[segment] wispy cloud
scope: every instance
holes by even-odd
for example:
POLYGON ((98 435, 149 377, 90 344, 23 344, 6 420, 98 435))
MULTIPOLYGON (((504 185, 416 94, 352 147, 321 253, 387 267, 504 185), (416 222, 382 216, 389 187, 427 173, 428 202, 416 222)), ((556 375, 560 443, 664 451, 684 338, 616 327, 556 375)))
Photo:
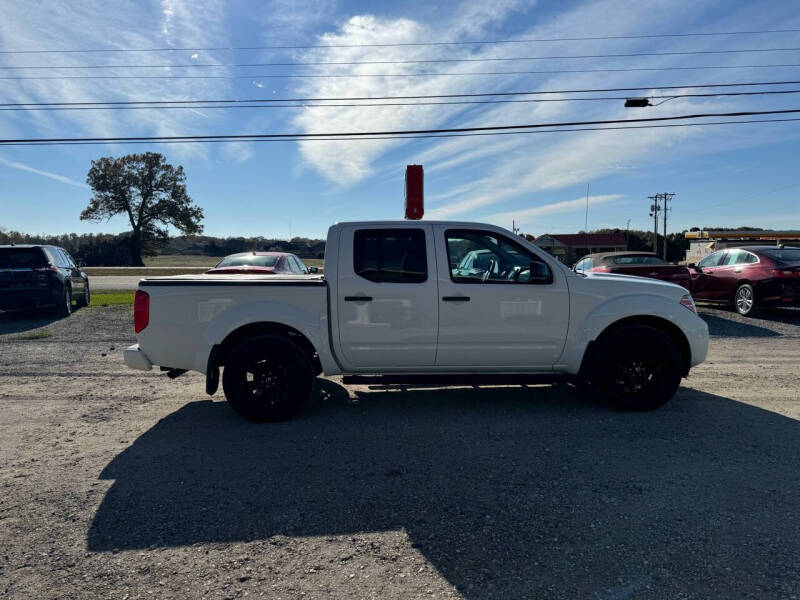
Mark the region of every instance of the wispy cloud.
POLYGON ((28 165, 0 157, 0 164, 4 165, 10 168, 31 173, 57 181, 69 185, 86 189, 91 189, 88 185, 84 183, 65 176, 35 168, 28 165))
MULTIPOLYGON (((164 0, 157 4, 119 4, 112 10, 99 11, 94 7, 77 3, 49 2, 44 7, 15 3, 4 5, 0 29, 0 48, 11 50, 30 48, 41 49, 112 47, 125 48, 215 46, 226 46, 228 33, 225 21, 226 3, 222 0, 210 0, 200 3, 183 0, 164 0), (120 30, 119 23, 137 24, 120 30)), ((184 99, 195 97, 220 97, 227 94, 229 82, 225 80, 113 79, 51 79, 47 80, 0 81, 0 90, 5 102, 83 102, 117 100, 184 99)), ((40 135, 108 137, 123 135, 178 135, 212 127, 205 119, 198 125, 201 114, 188 110, 156 110, 127 111, 21 111, 14 115, 14 129, 40 135)), ((131 64, 138 65, 191 62, 192 51, 167 53, 14 55, 7 56, 8 63, 14 65, 61 65, 75 67, 90 64, 131 64)), ((63 71, 54 68, 40 71, 18 71, 19 75, 75 76, 90 75, 145 75, 186 74, 186 69, 117 68, 94 71, 75 69, 63 71)), ((186 156, 206 154, 210 149, 199 145, 172 146, 169 153, 186 156)), ((226 117, 220 110, 212 117, 215 124, 226 117)), ((210 55, 203 57, 212 62, 225 58, 210 55)))
MULTIPOLYGON (((401 162, 425 164, 427 176, 446 178, 451 189, 438 192, 427 215, 440 218, 477 214, 487 206, 545 200, 533 195, 565 189, 614 174, 651 172, 658 163, 775 141, 774 130, 762 136, 744 127, 694 127, 595 132, 590 131, 451 138, 424 141, 390 140, 299 143, 303 159, 315 170, 338 185, 352 185, 374 174, 386 155, 386 169, 396 169, 401 162)), ((524 74, 496 77, 479 74, 484 71, 554 71, 587 68, 652 67, 684 66, 690 62, 686 57, 670 56, 641 60, 558 60, 519 62, 470 63, 326 66, 325 73, 364 75, 391 73, 435 73, 429 77, 363 77, 307 80, 297 85, 300 93, 316 96, 363 96, 453 94, 481 91, 511 91, 643 86, 686 83, 691 77, 700 82, 714 79, 712 71, 692 71, 524 74), (450 72, 465 73, 457 78, 443 74, 450 72)), ((670 101, 659 108, 636 112, 624 108, 622 100, 583 102, 508 103, 504 104, 355 108, 306 108, 293 121, 305 132, 394 130, 636 118, 759 106, 760 110, 780 103, 765 97, 757 100, 687 99, 670 101)), ((659 50, 708 50, 741 46, 740 38, 678 38, 671 40, 634 39, 584 43, 558 42, 531 45, 437 46, 370 48, 333 48, 313 51, 313 59, 323 61, 473 59, 518 56, 552 56, 591 52, 643 52, 659 50)), ((614 35, 637 35, 644 31, 698 30, 699 10, 691 0, 670 0, 624 5, 609 0, 576 4, 535 18, 536 8, 528 11, 533 26, 515 32, 518 39, 596 36, 598 23, 613 24, 614 35)), ((362 14, 349 18, 340 28, 319 38, 322 44, 367 44, 489 38, 500 23, 507 27, 522 3, 508 2, 500 5, 472 2, 456 11, 441 10, 436 19, 384 18, 362 14)), ((717 22, 704 17, 705 30, 735 30, 754 19, 766 29, 787 16, 786 9, 778 6, 771 9, 774 14, 721 11, 717 22)), ((719 55, 713 59, 718 64, 740 64, 743 57, 719 55)), ((768 47, 768 38, 747 38, 748 47, 768 47)), ((743 80, 763 74, 733 70, 743 80)), ((785 127, 779 133, 783 140, 799 133, 785 127)))
MULTIPOLYGON (((525 226, 532 224, 536 218, 555 214, 572 212, 585 209, 587 205, 587 198, 584 197, 547 204, 511 211, 491 214, 481 217, 480 220, 499 224, 506 224, 514 220, 520 225, 525 226)), ((607 204, 625 197, 620 194, 606 194, 600 195, 588 196, 588 203, 589 207, 601 204, 607 204)))

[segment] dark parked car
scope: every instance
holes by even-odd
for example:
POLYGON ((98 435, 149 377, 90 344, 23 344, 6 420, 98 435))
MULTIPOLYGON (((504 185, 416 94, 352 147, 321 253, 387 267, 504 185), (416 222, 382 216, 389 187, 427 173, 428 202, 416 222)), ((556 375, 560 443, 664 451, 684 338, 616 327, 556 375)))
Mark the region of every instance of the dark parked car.
POLYGON ((214 267, 205 273, 210 274, 302 274, 315 273, 319 270, 315 267, 308 268, 295 254, 279 252, 259 252, 240 253, 227 256, 214 267))
POLYGON ((800 248, 791 247, 749 246, 720 250, 704 258, 698 263, 688 265, 692 271, 692 294, 695 299, 732 305, 741 315, 752 315, 759 307, 800 306, 800 248))
POLYGON ((44 306, 53 306, 59 315, 66 316, 71 313, 73 298, 81 305, 88 305, 90 301, 89 279, 66 251, 59 247, 46 245, 13 245, 0 247, 0 309, 34 309, 44 306))
POLYGON ((689 269, 666 262, 653 253, 628 251, 590 254, 577 262, 573 268, 577 273, 592 272, 604 272, 645 277, 657 279, 680 285, 687 289, 690 289, 691 277, 689 269))

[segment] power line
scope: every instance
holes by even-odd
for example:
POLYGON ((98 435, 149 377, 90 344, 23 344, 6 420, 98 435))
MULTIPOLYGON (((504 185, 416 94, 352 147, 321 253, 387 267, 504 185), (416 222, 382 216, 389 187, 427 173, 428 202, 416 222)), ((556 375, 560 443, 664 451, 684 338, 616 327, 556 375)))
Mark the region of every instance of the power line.
MULTIPOLYGON (((597 127, 589 127, 562 129, 545 129, 471 133, 456 133, 388 136, 373 136, 342 138, 260 138, 244 140, 248 143, 256 143, 299 141, 351 141, 374 140, 443 138, 550 133, 644 129, 711 126, 712 125, 729 125, 763 123, 779 123, 800 121, 800 118, 784 118, 782 119, 761 119, 718 121, 712 121, 696 123, 677 123, 653 125, 597 127)), ((222 139, 188 139, 153 141, 148 140, 115 142, 129 144, 171 144, 194 143, 221 143, 242 142, 238 140, 221 138, 222 139)), ((0 139, 0 145, 15 146, 85 145, 105 145, 112 142, 102 141, 45 142, 13 142, 5 143, 0 139)))
MULTIPOLYGON (((0 104, 0 111, 78 111, 101 110, 155 110, 166 109, 170 110, 204 109, 307 108, 372 107, 424 106, 447 105, 474 105, 489 104, 567 102, 580 101, 614 101, 625 100, 627 96, 607 96, 603 97, 555 98, 481 100, 462 100, 419 102, 339 103, 323 104, 307 103, 293 104, 281 103, 261 104, 187 104, 181 103, 176 105, 169 102, 144 105, 66 106, 21 106, 5 107, 0 104)), ((719 97, 798 94, 800 90, 774 90, 766 91, 691 94, 661 95, 645 96, 649 99, 663 99, 670 100, 678 98, 701 97, 719 97)))
POLYGON ((605 36, 518 39, 417 42, 305 45, 270 45, 248 46, 131 48, 73 49, 57 49, 53 50, 41 49, 11 50, 0 51, 0 54, 102 53, 170 52, 181 51, 233 51, 266 50, 318 49, 333 48, 441 46, 509 44, 580 41, 623 40, 667 38, 725 36, 792 33, 800 32, 800 29, 779 29, 775 30, 761 30, 722 32, 706 32, 605 36))
POLYGON ((227 63, 148 64, 86 65, 46 65, 0 66, 3 70, 15 70, 54 69, 58 70, 71 69, 113 69, 117 68, 136 69, 177 68, 235 68, 258 67, 330 66, 383 65, 416 64, 471 63, 546 60, 616 58, 666 56, 707 55, 799 51, 800 47, 787 47, 783 48, 737 49, 682 51, 568 55, 517 57, 449 58, 443 59, 420 59, 361 61, 326 61, 280 62, 227 63))
POLYGON ((600 93, 626 91, 684 89, 793 85, 800 84, 800 80, 784 80, 786 81, 744 82, 708 84, 690 84, 663 86, 655 85, 636 87, 597 88, 553 90, 497 92, 468 93, 456 94, 438 94, 387 96, 314 97, 235 99, 171 100, 147 100, 64 102, 0 103, 0 107, 23 106, 120 105, 220 103, 262 103, 352 101, 387 100, 493 97, 580 93, 600 93))
POLYGON ((208 80, 219 79, 223 80, 240 79, 293 79, 302 78, 317 79, 340 78, 368 78, 482 76, 540 74, 548 75, 555 74, 616 73, 620 72, 677 71, 747 69, 776 68, 791 68, 800 67, 800 63, 784 63, 780 64, 716 65, 673 67, 606 68, 598 69, 532 70, 521 71, 469 72, 444 73, 436 72, 376 74, 368 73, 340 74, 291 73, 277 74, 203 75, 88 75, 66 76, 0 76, 0 80, 121 80, 125 79, 142 80, 154 79, 161 80, 208 80))
POLYGON ((262 139, 284 139, 301 140, 310 138, 319 139, 337 138, 352 139, 365 136, 394 136, 451 133, 499 132, 517 130, 529 130, 553 127, 589 126, 634 123, 659 122, 718 117, 738 117, 764 115, 793 114, 800 113, 800 109, 784 109, 767 111, 742 111, 726 113, 702 113, 664 117, 649 117, 632 119, 583 121, 515 125, 428 129, 367 132, 309 133, 243 134, 172 136, 143 136, 92 138, 46 138, 0 139, 0 145, 19 144, 92 142, 113 143, 139 141, 153 142, 168 141, 201 141, 210 140, 243 141, 262 139))

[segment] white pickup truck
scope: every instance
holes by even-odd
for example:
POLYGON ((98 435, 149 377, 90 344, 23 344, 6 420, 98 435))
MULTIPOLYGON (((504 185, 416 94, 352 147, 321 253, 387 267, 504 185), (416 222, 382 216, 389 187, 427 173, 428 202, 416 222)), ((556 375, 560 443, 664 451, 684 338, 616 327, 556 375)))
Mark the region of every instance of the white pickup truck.
POLYGON ((140 281, 133 313, 138 342, 124 351, 125 364, 134 369, 149 370, 156 364, 173 377, 191 369, 206 374, 206 392, 217 391, 220 367, 225 396, 234 409, 249 420, 274 421, 291 418, 311 396, 317 375, 344 375, 343 382, 459 384, 513 384, 571 379, 607 396, 618 407, 630 410, 652 410, 671 398, 690 368, 706 359, 709 331, 687 290, 675 284, 626 275, 576 274, 539 248, 499 227, 474 223, 423 221, 335 223, 328 232, 323 275, 195 275, 146 278, 140 281))

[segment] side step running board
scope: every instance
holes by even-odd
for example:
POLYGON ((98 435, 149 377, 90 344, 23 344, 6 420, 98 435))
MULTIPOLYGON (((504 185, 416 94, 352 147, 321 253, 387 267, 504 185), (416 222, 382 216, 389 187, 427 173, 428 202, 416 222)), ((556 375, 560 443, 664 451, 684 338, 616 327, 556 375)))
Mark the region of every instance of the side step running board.
POLYGON ((345 384, 370 385, 423 385, 441 386, 516 385, 537 385, 570 381, 574 378, 569 375, 557 373, 513 374, 473 374, 436 374, 394 375, 390 374, 374 375, 344 375, 341 381, 345 384))

